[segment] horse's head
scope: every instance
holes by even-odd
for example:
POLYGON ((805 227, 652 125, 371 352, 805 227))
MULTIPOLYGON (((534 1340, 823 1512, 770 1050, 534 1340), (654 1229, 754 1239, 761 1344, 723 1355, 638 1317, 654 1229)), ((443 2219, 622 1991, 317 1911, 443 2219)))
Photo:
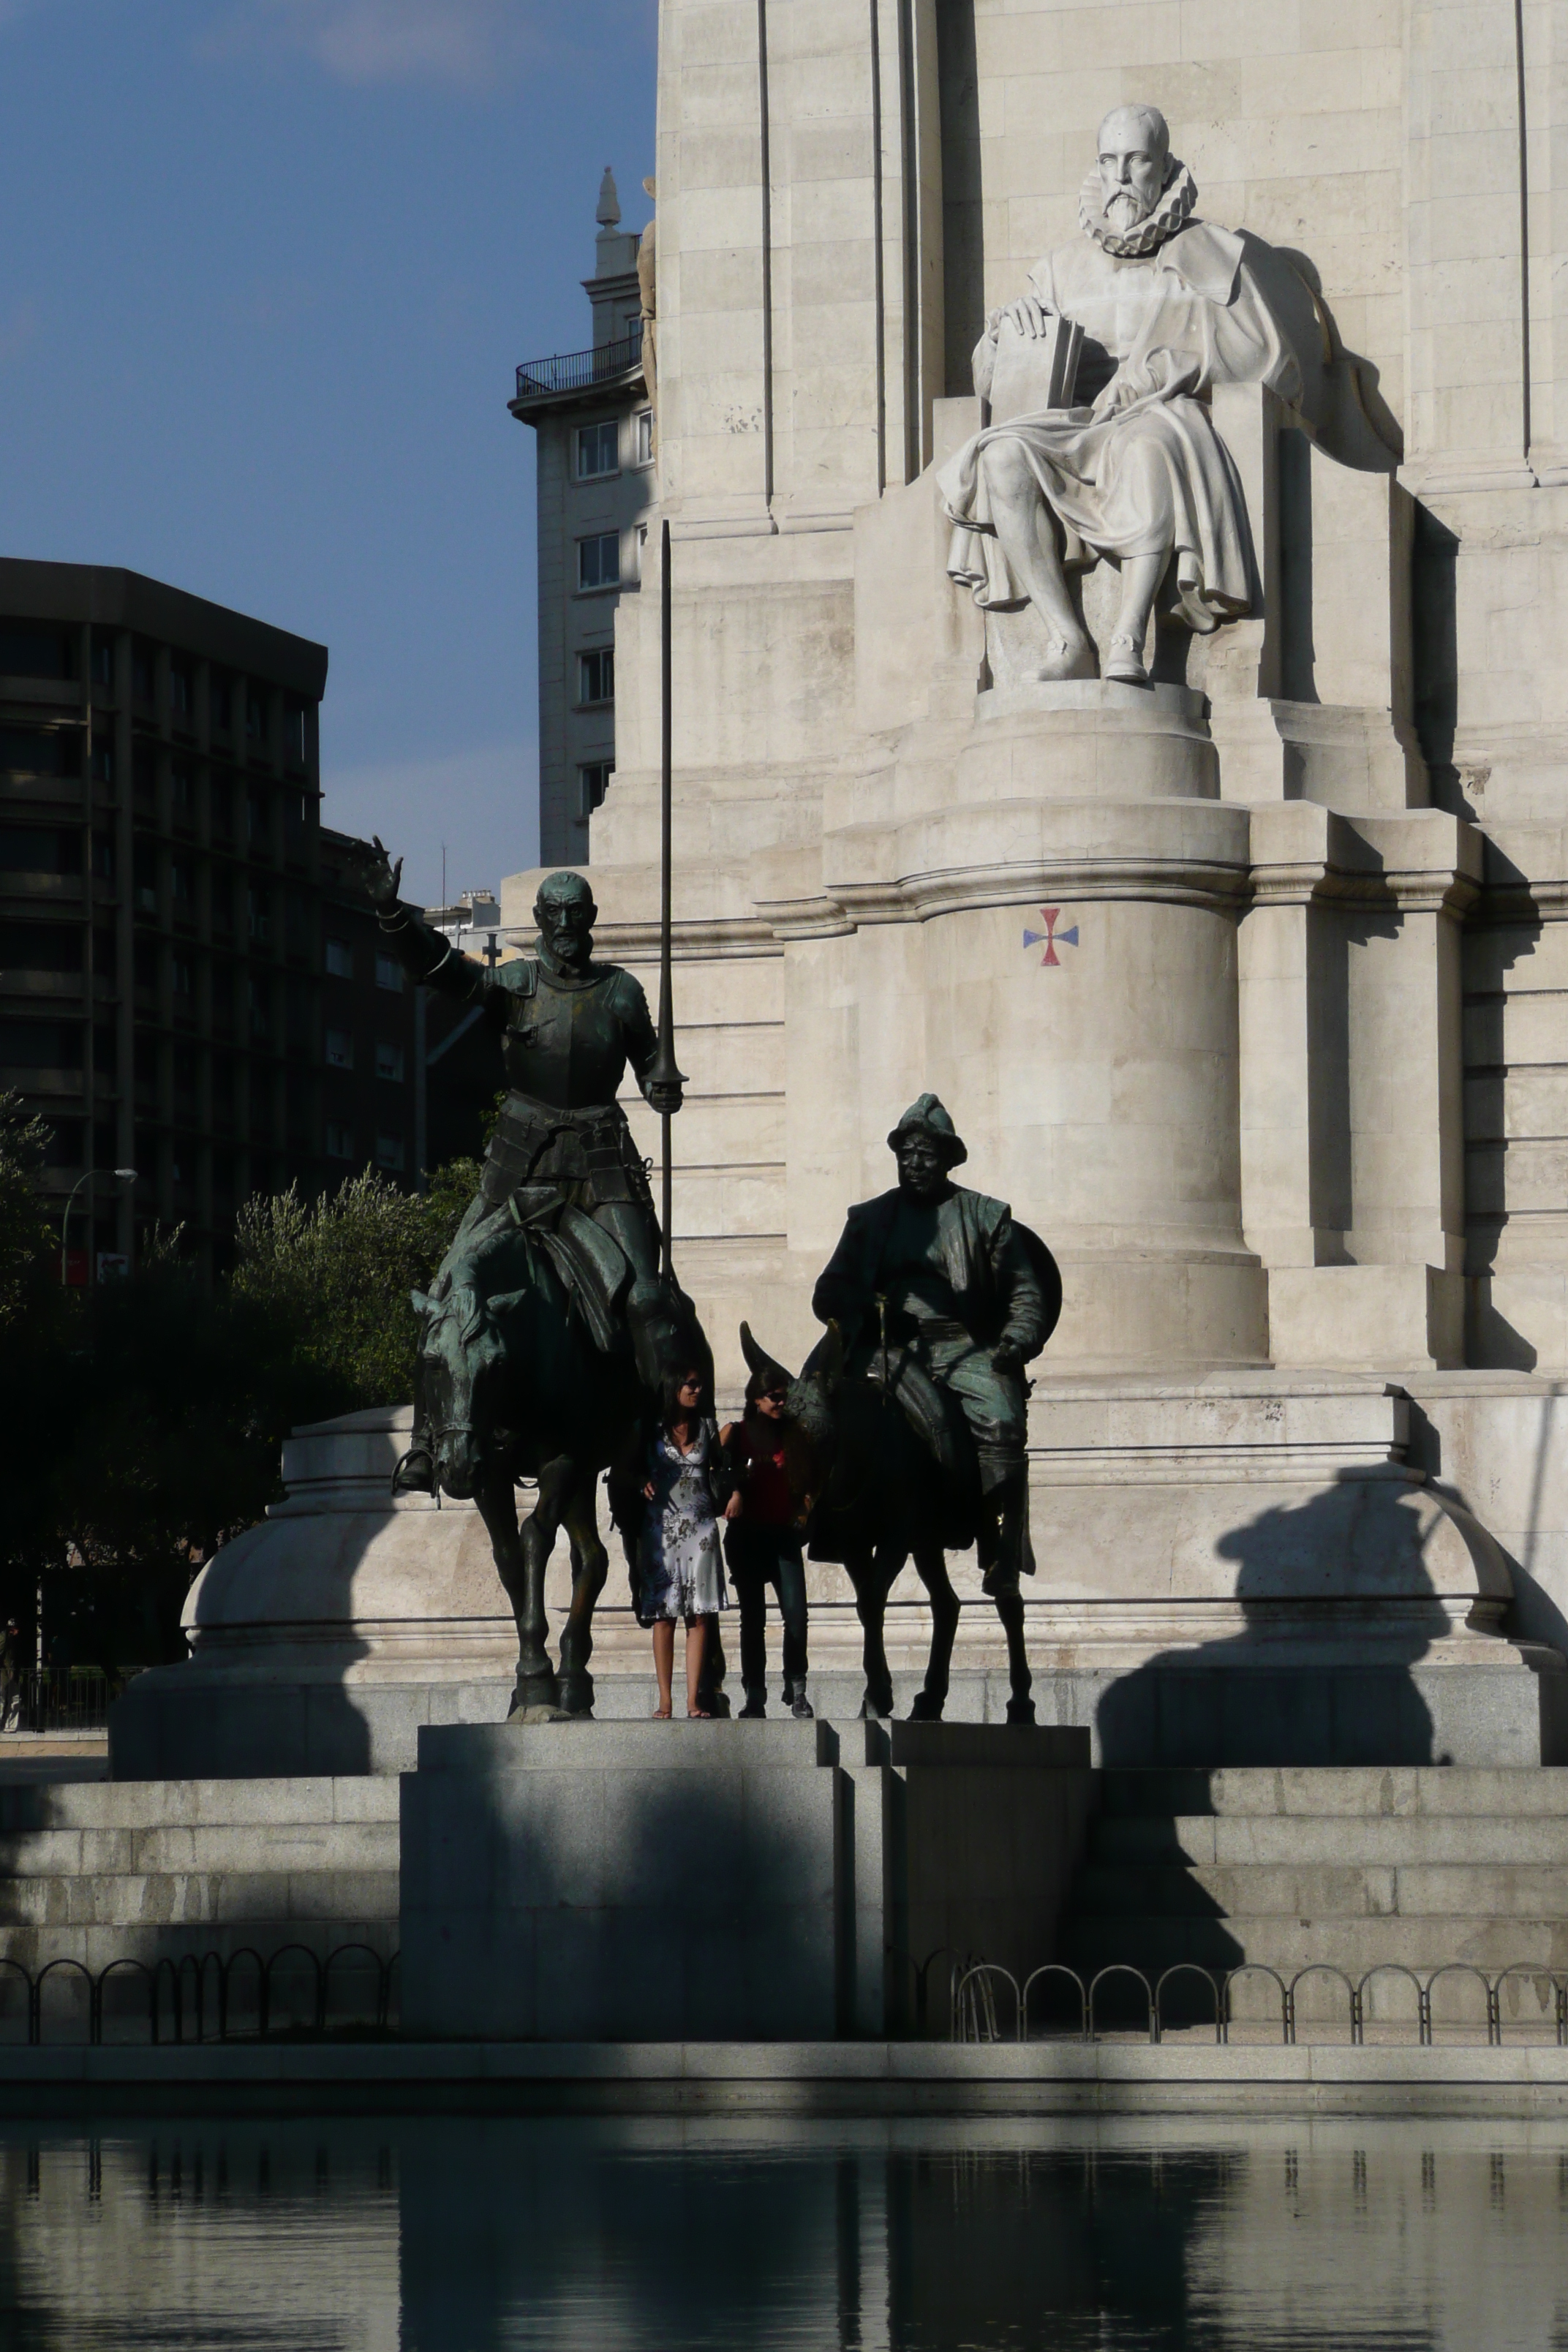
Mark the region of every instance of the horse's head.
POLYGON ((469 1286, 458 1285, 438 1298, 414 1291, 413 1305, 423 1324, 420 1338, 424 1403, 431 1434, 436 1485, 457 1500, 473 1496, 494 1418, 489 1396, 507 1353, 500 1322, 522 1294, 514 1292, 486 1299, 469 1286))

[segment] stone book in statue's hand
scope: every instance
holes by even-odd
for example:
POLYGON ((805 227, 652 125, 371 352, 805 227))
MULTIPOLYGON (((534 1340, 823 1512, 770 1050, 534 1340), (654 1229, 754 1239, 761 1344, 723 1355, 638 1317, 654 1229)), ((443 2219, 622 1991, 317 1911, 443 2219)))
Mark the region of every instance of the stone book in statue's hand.
POLYGON ((995 329, 995 353, 988 398, 991 424, 996 425, 1018 416, 1071 408, 1083 336, 1079 325, 1055 314, 1046 314, 1038 335, 1024 334, 1010 314, 1004 311, 995 329))

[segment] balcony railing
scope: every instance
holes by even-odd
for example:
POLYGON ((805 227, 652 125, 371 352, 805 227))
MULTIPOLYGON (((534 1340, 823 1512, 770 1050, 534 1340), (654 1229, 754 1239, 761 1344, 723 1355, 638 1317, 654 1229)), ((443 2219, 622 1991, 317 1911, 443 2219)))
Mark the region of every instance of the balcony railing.
POLYGON ((517 368, 517 399, 523 400, 589 389, 597 384, 611 383, 639 364, 642 348, 642 326, 639 320, 629 334, 616 341, 574 353, 557 355, 523 363, 517 368))

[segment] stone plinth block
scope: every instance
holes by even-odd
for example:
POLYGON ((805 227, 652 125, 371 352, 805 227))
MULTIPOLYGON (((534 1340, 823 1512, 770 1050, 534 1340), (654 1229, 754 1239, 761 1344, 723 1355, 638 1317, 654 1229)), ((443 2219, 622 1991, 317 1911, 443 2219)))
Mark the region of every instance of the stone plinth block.
POLYGON ((1047 1950, 1081 1845, 1092 1785, 1086 1733, 973 1726, 836 1727, 795 1720, 435 1727, 420 1734, 418 1770, 402 1780, 402 2000, 405 2031, 421 2035, 574 2041, 784 2039, 880 2032, 932 2016, 930 1988, 947 1985, 943 1955, 1047 1950))

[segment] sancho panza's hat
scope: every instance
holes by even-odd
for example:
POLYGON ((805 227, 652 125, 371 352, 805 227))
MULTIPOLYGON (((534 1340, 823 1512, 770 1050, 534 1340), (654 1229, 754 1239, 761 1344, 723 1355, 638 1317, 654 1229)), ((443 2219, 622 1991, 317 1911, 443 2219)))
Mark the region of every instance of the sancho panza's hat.
POLYGON ((955 1130, 951 1117, 940 1099, 930 1091, 922 1093, 904 1112, 887 1138, 888 1145, 896 1151, 900 1139, 912 1130, 922 1131, 936 1144, 949 1168, 962 1164, 967 1158, 966 1148, 955 1130))

